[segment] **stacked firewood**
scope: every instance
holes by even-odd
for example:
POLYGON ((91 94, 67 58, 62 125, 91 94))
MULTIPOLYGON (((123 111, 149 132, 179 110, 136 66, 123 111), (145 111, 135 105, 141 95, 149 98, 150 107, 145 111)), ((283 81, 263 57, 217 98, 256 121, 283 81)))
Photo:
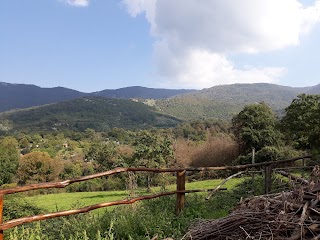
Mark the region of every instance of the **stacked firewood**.
POLYGON ((316 167, 313 172, 313 180, 304 182, 304 186, 298 186, 292 191, 284 192, 271 195, 258 196, 247 199, 241 202, 227 217, 215 220, 201 220, 193 225, 183 239, 194 240, 225 239, 229 240, 242 239, 255 239, 259 240, 272 239, 286 239, 290 240, 307 239, 320 239, 320 191, 319 174, 316 172, 320 169, 316 167))

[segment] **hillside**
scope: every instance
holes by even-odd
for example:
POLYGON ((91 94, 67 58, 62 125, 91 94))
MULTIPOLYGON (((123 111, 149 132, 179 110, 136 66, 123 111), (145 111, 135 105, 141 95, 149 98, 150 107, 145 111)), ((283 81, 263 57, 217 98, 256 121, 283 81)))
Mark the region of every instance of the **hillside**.
POLYGON ((190 92, 196 92, 196 90, 176 89, 161 89, 149 88, 137 86, 132 86, 134 87, 129 87, 112 90, 105 90, 92 93, 93 94, 97 96, 116 98, 132 98, 153 99, 160 99, 167 98, 181 94, 187 93, 190 92))
POLYGON ((313 89, 307 89, 295 88, 270 84, 260 84, 243 84, 221 85, 195 92, 181 95, 163 100, 157 100, 155 106, 161 112, 167 114, 186 120, 192 120, 208 118, 219 118, 229 120, 236 114, 246 105, 258 102, 265 102, 269 105, 276 111, 282 110, 289 105, 296 96, 306 90, 310 91, 313 89))
POLYGON ((309 88, 308 89, 306 92, 308 94, 320 94, 320 84, 317 85, 309 88))
POLYGON ((11 84, 0 82, 0 112, 6 111, 12 109, 21 108, 25 108, 62 101, 69 100, 81 97, 87 94, 79 92, 78 91, 61 87, 49 88, 42 88, 34 85, 22 84, 11 84))
POLYGON ((174 126, 180 122, 178 119, 157 113, 153 108, 141 103, 123 99, 117 99, 97 97, 86 97, 77 99, 23 110, 5 112, 0 114, 0 129, 5 130, 39 131, 71 129, 81 131, 90 128, 101 131, 110 129, 116 127, 130 129, 142 129, 152 127, 163 127, 174 126))

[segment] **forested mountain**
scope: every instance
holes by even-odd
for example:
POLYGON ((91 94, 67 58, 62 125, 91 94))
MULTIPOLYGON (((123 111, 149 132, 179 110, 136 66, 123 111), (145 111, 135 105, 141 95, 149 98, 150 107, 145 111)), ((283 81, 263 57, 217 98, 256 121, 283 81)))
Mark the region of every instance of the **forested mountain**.
POLYGON ((246 105, 254 103, 265 102, 276 111, 282 110, 290 104, 291 102, 298 94, 307 92, 316 91, 316 87, 306 88, 297 88, 282 86, 271 84, 257 83, 259 84, 243 84, 221 85, 195 92, 189 93, 166 99, 157 101, 156 106, 159 111, 182 119, 189 120, 212 118, 219 118, 229 120, 236 114, 246 105))
POLYGON ((133 98, 152 99, 161 99, 168 98, 173 96, 190 92, 196 92, 196 90, 176 89, 161 89, 149 88, 137 86, 132 86, 134 87, 129 87, 112 90, 106 90, 95 92, 92 94, 99 96, 105 97, 120 98, 133 98))
POLYGON ((19 108, 25 108, 64 101, 74 99, 85 96, 97 96, 128 99, 133 98, 145 98, 158 99, 171 97, 183 93, 195 91, 196 90, 189 90, 159 89, 140 87, 137 86, 133 87, 129 87, 112 90, 107 90, 91 93, 85 93, 70 89, 61 87, 49 88, 42 88, 34 85, 22 84, 12 84, 0 82, 0 112, 19 108))
POLYGON ((0 82, 0 112, 6 111, 12 109, 21 108, 25 108, 62 101, 69 100, 81 97, 87 94, 78 91, 61 87, 49 88, 42 88, 34 85, 22 84, 12 84, 0 82))
POLYGON ((158 113, 152 108, 142 103, 124 99, 107 98, 97 97, 84 97, 78 99, 36 107, 29 109, 18 110, 6 112, 0 114, 0 130, 6 130, 35 131, 59 130, 70 129, 80 131, 90 128, 100 131, 108 130, 115 127, 129 129, 142 129, 152 127, 165 127, 174 126, 180 122, 178 119, 158 113))

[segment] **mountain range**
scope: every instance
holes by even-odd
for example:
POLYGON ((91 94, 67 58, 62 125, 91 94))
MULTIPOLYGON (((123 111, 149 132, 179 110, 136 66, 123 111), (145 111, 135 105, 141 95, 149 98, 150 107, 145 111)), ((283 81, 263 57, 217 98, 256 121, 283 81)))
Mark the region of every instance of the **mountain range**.
POLYGON ((81 92, 71 89, 61 87, 47 88, 42 88, 34 85, 22 84, 13 84, 2 82, 0 82, 0 112, 19 108, 25 108, 69 100, 87 96, 97 96, 115 98, 122 98, 126 99, 133 98, 147 98, 158 99, 171 97, 176 95, 196 91, 194 90, 190 90, 158 89, 135 86, 111 90, 106 90, 90 93, 81 92))
POLYGON ((66 129, 83 130, 87 128, 93 128, 99 130, 106 130, 114 127, 129 128, 166 127, 173 126, 183 121, 201 120, 210 118, 228 120, 241 111, 245 105, 261 102, 265 102, 278 113, 283 112, 296 96, 302 93, 311 94, 320 94, 320 84, 312 87, 298 88, 263 83, 251 84, 241 84, 221 85, 201 90, 185 90, 159 89, 140 87, 130 87, 112 90, 106 90, 90 93, 85 93, 70 89, 60 87, 52 88, 42 88, 37 86, 24 84, 10 84, 1 82, 0 87, 0 113, 0 130, 41 130, 66 129))

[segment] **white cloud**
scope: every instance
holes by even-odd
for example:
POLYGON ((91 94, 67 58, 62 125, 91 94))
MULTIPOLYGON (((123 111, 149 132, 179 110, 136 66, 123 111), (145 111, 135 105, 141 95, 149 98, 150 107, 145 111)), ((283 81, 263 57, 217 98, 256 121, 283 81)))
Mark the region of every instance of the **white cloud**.
POLYGON ((246 66, 241 69, 236 69, 230 61, 222 54, 211 52, 207 50, 193 49, 188 52, 184 52, 184 55, 175 55, 169 50, 165 44, 158 43, 158 44, 155 48, 155 57, 157 61, 158 73, 166 79, 168 84, 172 87, 199 88, 205 88, 220 84, 245 83, 263 82, 270 83, 275 82, 286 72, 286 68, 265 67, 261 68, 257 68, 250 66, 246 66))
POLYGON ((164 77, 174 85, 199 87, 210 87, 217 84, 240 82, 275 82, 285 72, 285 68, 273 68, 269 67, 261 68, 247 68, 237 69, 227 58, 228 54, 248 54, 272 51, 298 45, 301 35, 309 32, 320 19, 320 0, 315 1, 313 6, 304 7, 298 0, 238 0, 208 0, 204 1, 194 0, 123 0, 122 3, 126 6, 129 13, 133 17, 144 12, 151 27, 151 33, 156 39, 154 46, 154 58, 159 74, 164 77))
POLYGON ((89 4, 89 0, 66 0, 67 4, 72 5, 70 6, 83 7, 87 7, 89 4))

